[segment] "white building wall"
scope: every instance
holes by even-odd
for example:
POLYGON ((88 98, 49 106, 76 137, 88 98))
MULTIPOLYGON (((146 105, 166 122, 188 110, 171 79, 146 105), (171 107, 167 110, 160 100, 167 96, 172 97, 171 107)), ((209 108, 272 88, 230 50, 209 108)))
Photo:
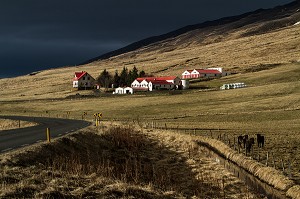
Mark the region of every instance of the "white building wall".
POLYGON ((139 81, 135 80, 134 81, 133 83, 132 81, 131 87, 140 87, 141 85, 139 81))
POLYGON ((148 87, 149 91, 153 91, 153 86, 152 82, 149 82, 148 87))
POLYGON ((140 83, 141 87, 146 88, 148 88, 148 82, 145 80, 144 80, 140 83))
POLYGON ((124 94, 124 92, 123 88, 119 87, 115 89, 115 94, 124 94))
POLYGON ((123 93, 126 94, 133 94, 133 89, 131 87, 128 87, 124 88, 124 89, 123 93))
POLYGON ((78 81, 73 81, 73 88, 78 88, 78 81))
POLYGON ((181 80, 182 86, 183 91, 184 90, 189 88, 189 81, 187 80, 181 80))
POLYGON ((191 73, 188 71, 184 71, 186 72, 182 73, 182 78, 185 79, 189 79, 191 77, 191 73))
POLYGON ((191 78, 196 78, 200 77, 200 73, 195 69, 191 72, 191 78))

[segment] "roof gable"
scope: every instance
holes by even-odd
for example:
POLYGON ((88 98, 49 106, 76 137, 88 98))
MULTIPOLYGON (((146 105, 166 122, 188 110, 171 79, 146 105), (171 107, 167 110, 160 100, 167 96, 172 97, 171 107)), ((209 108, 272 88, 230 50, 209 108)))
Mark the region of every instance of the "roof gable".
POLYGON ((194 70, 187 70, 183 72, 182 75, 190 75, 190 73, 194 70))
POLYGON ((75 72, 75 77, 74 78, 75 82, 77 80, 79 80, 86 75, 87 75, 93 79, 91 80, 96 80, 94 78, 85 71, 80 71, 82 72, 75 72))
POLYGON ((78 80, 82 78, 87 72, 85 71, 81 71, 83 72, 75 72, 75 78, 73 78, 78 80))

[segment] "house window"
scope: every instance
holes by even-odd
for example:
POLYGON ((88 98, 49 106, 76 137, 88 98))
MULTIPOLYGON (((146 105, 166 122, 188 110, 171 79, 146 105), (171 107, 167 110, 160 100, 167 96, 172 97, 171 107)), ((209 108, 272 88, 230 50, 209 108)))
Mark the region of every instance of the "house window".
POLYGON ((88 80, 90 80, 90 77, 88 77, 88 80))
POLYGON ((85 77, 83 77, 83 80, 85 80, 85 77))

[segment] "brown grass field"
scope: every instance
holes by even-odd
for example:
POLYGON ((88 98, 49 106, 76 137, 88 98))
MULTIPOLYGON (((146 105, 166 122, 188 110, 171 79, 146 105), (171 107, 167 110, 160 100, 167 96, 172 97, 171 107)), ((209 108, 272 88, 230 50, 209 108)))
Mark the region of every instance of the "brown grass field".
POLYGON ((20 121, 5 119, 0 119, 0 131, 3 130, 7 130, 21 128, 29 127, 37 125, 36 123, 25 121, 20 121))
MULTIPOLYGON (((84 119, 92 121, 94 113, 102 112, 104 120, 130 122, 134 120, 149 126, 155 124, 156 127, 172 129, 184 133, 194 133, 204 135, 212 134, 214 138, 226 137, 225 143, 233 147, 233 138, 242 134, 253 136, 257 133, 262 133, 266 138, 265 148, 260 150, 254 148, 253 158, 258 160, 265 165, 267 151, 269 155, 268 165, 281 171, 285 169, 283 173, 300 184, 300 145, 300 42, 299 38, 300 26, 290 26, 275 31, 259 35, 247 37, 238 37, 244 32, 234 32, 220 42, 215 41, 193 42, 179 45, 175 45, 176 37, 171 43, 163 42, 105 60, 94 62, 86 65, 41 71, 35 75, 4 79, 0 79, 1 88, 0 93, 1 115, 22 115, 54 117, 67 117, 81 119, 84 111, 89 113, 84 119), (102 92, 97 98, 92 91, 72 91, 72 80, 74 72, 84 70, 96 77, 105 69, 112 73, 116 70, 120 71, 124 66, 130 69, 135 66, 139 69, 155 75, 179 75, 187 69, 206 67, 220 66, 229 71, 236 72, 236 74, 226 77, 209 81, 192 82, 191 89, 175 94, 167 92, 137 93, 133 95, 117 96, 102 92), (247 88, 222 91, 218 89, 223 83, 246 82, 247 88), (80 93, 81 97, 75 98, 75 93, 80 93)), ((62 173, 56 170, 46 170, 55 167, 42 162, 42 168, 38 163, 22 167, 17 163, 15 169, 26 177, 32 168, 38 168, 37 172, 42 176, 38 178, 28 178, 34 181, 45 178, 45 182, 42 182, 42 194, 58 194, 55 190, 69 185, 65 183, 75 184, 72 193, 86 193, 80 187, 94 188, 79 183, 97 179, 93 173, 79 177, 71 173, 67 178, 73 176, 75 181, 54 180, 62 173), (50 183, 52 189, 48 190, 44 185, 50 183), (53 177, 46 179, 47 174, 53 177)), ((2 189, 27 191, 39 189, 34 186, 23 190, 21 185, 27 183, 23 180, 12 180, 12 189, 2 184, 2 189)), ((164 197, 167 193, 160 191, 158 197, 164 197)), ((181 188, 178 193, 178 197, 185 193, 181 188)), ((97 189, 107 185, 99 183, 97 189)), ((7 176, 13 171, 8 169, 7 176)), ((68 192, 64 189, 62 193, 68 192)))
POLYGON ((13 152, 9 154, 0 155, 0 177, 1 181, 0 188, 0 198, 69 198, 73 197, 80 198, 238 198, 263 198, 259 194, 255 193, 247 186, 227 171, 211 157, 208 150, 194 143, 191 136, 164 131, 138 131, 129 126, 121 127, 110 124, 108 129, 102 128, 89 127, 71 135, 56 139, 50 144, 42 143, 13 152))

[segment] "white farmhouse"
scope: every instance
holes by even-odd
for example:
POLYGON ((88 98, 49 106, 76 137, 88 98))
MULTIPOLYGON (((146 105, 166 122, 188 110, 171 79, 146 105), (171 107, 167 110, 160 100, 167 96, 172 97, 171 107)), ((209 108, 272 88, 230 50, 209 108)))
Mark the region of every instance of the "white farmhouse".
POLYGON ((95 83, 95 79, 85 71, 81 71, 83 72, 75 72, 75 76, 73 80, 73 88, 77 88, 79 90, 87 89, 91 89, 94 85, 95 83))

